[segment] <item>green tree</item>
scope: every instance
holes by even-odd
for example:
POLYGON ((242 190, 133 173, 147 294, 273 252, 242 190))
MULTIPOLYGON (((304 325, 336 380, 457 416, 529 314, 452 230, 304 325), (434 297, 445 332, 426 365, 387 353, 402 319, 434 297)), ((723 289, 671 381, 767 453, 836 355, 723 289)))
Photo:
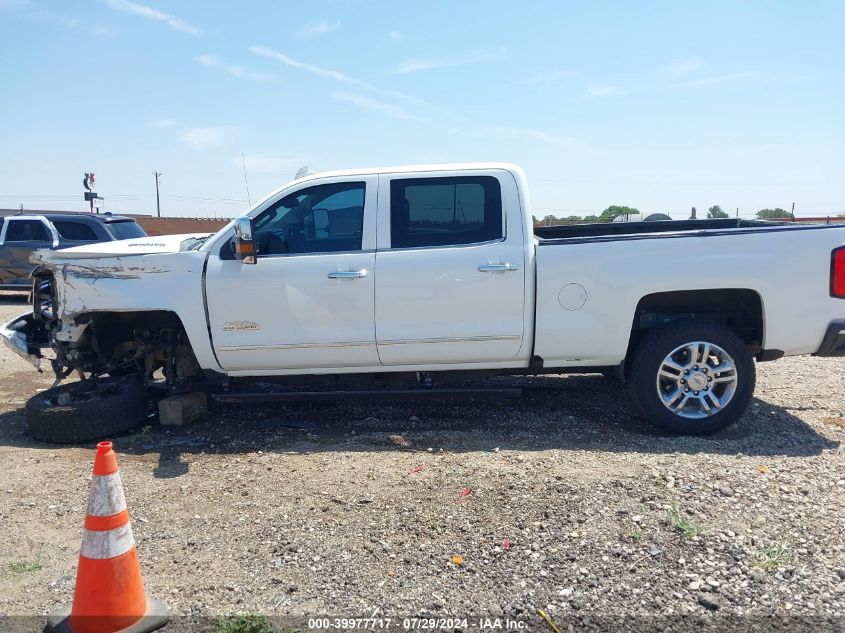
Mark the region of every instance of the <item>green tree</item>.
POLYGON ((636 215, 640 213, 637 209, 626 206, 615 205, 611 205, 602 212, 599 217, 599 221, 608 222, 612 221, 616 218, 622 216, 636 215))
POLYGON ((781 208, 769 209, 771 208, 765 208, 767 209, 762 209, 757 212, 757 219, 779 219, 790 218, 792 217, 791 213, 781 208))
POLYGON ((708 213, 707 218, 714 219, 727 218, 730 216, 718 205, 713 205, 708 209, 708 213))
POLYGON ((583 218, 583 222, 593 223, 601 221, 599 217, 600 216, 592 215, 588 215, 583 218))
POLYGON ((581 216, 575 215, 571 215, 567 217, 566 216, 565 221, 570 222, 581 222, 582 220, 581 216))
POLYGON ((543 221, 544 223, 549 224, 556 222, 558 219, 557 217, 551 214, 544 216, 543 221))

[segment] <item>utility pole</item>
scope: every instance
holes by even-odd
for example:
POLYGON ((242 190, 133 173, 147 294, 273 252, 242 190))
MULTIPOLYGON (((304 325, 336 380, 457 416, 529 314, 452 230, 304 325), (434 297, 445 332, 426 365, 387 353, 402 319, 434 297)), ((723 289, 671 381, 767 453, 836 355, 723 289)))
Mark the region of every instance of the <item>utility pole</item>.
POLYGON ((247 174, 245 166, 245 160, 243 152, 242 155, 242 164, 245 183, 248 199, 248 203, 251 208, 251 198, 248 183, 247 174))
POLYGON ((154 170, 153 174, 155 178, 156 190, 157 215, 157 217, 161 218, 160 207, 159 184, 159 179, 162 173, 154 170))

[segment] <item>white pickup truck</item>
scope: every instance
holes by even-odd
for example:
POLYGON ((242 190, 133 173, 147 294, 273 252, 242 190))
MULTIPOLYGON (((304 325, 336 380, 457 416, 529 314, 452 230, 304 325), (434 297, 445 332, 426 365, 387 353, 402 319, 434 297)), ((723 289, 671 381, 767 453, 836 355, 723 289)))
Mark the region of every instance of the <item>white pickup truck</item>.
POLYGON ((58 380, 78 371, 90 395, 68 398, 61 386, 37 396, 29 404, 30 424, 42 438, 58 440, 115 432, 105 403, 113 399, 124 427, 143 421, 146 389, 160 385, 169 394, 215 383, 226 395, 244 378, 295 382, 316 375, 329 383, 341 375, 410 377, 431 384, 441 372, 473 374, 559 374, 571 372, 613 372, 629 384, 635 403, 656 424, 672 433, 712 433, 737 419, 748 405, 755 385, 755 362, 802 354, 845 356, 845 226, 799 225, 737 220, 669 221, 534 227, 525 175, 519 167, 505 164, 464 164, 339 171, 309 175, 288 183, 214 235, 144 238, 35 253, 33 312, 1 328, 9 347, 37 363, 47 347, 58 380), (126 414, 130 400, 139 414, 126 414))

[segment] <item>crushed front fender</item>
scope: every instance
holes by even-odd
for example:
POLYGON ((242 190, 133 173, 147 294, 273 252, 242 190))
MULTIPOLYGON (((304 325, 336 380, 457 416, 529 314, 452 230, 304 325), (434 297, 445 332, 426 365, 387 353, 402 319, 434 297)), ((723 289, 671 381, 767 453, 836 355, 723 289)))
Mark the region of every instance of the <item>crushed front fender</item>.
POLYGON ((42 371, 41 366, 42 356, 39 348, 34 346, 30 345, 29 341, 33 339, 32 334, 34 330, 33 317, 31 312, 20 316, 5 324, 0 327, 0 336, 7 347, 18 355, 32 364, 38 371, 42 371))

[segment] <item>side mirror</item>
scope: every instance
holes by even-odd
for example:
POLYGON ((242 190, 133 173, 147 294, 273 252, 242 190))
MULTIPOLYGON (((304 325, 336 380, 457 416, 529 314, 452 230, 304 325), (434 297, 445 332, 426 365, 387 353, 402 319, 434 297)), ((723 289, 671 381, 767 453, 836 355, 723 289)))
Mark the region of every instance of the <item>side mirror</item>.
POLYGON ((234 236, 232 240, 232 249, 236 259, 240 260, 245 264, 256 264, 256 246, 253 237, 254 233, 252 217, 244 216, 235 220, 234 229, 234 236))

